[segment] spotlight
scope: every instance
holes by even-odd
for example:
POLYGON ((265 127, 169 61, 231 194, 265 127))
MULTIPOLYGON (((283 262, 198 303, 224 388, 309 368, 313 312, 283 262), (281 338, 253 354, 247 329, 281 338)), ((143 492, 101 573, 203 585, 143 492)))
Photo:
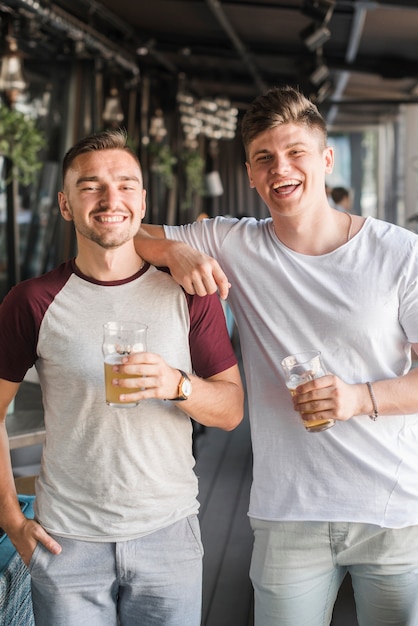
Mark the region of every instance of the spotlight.
POLYGON ((319 48, 331 38, 331 34, 328 28, 324 25, 319 25, 313 24, 301 31, 300 36, 303 42, 310 51, 315 51, 319 48))
POLYGON ((325 99, 329 98, 328 97, 331 93, 332 89, 332 85, 330 81, 327 81, 321 85, 317 91, 316 96, 316 103, 319 104, 323 103, 325 99))
POLYGON ((313 19, 318 22, 323 23, 328 23, 330 19, 335 6, 335 0, 305 0, 304 5, 301 10, 302 13, 313 19))
POLYGON ((309 77, 310 81, 313 85, 317 86, 321 84, 328 78, 329 74, 329 68, 325 64, 321 63, 314 70, 309 77))

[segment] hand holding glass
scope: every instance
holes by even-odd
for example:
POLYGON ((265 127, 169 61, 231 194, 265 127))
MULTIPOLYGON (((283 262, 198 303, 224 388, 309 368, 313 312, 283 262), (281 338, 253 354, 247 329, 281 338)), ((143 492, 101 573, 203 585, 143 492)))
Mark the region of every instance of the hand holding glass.
POLYGON ((119 398, 121 394, 135 393, 140 390, 140 387, 135 388, 118 386, 112 385, 112 380, 117 379, 136 378, 136 376, 113 371, 113 365, 121 364, 124 357, 134 353, 143 352, 147 350, 146 339, 147 325, 137 322, 112 322, 105 323, 103 329, 103 348, 105 375, 106 402, 109 406, 121 408, 131 408, 138 405, 140 401, 134 401, 122 402, 119 398))
MULTIPOLYGON (((314 350, 307 351, 287 356, 281 363, 285 376, 285 382, 292 395, 295 395, 294 389, 300 385, 314 379, 324 376, 327 372, 322 360, 320 351, 314 350)), ((305 429, 309 432, 320 432, 334 426, 335 419, 306 419, 304 414, 301 415, 305 429)))

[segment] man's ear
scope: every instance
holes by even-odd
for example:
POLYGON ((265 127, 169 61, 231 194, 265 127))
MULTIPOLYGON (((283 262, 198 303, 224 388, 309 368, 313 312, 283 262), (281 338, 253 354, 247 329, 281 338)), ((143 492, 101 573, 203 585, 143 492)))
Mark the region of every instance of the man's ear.
POLYGON ((147 205, 146 207, 146 191, 144 188, 142 191, 142 207, 141 216, 141 220, 145 217, 147 205))
POLYGON ((255 185, 253 181, 251 171, 251 167, 250 165, 246 160, 245 164, 250 185, 251 188, 255 188, 255 185))
POLYGON ((328 146, 325 149, 325 171, 327 174, 331 174, 333 170, 334 164, 334 151, 332 147, 328 146))
POLYGON ((58 201, 61 214, 63 218, 67 221, 73 221, 71 210, 70 210, 66 194, 62 191, 58 191, 58 201))

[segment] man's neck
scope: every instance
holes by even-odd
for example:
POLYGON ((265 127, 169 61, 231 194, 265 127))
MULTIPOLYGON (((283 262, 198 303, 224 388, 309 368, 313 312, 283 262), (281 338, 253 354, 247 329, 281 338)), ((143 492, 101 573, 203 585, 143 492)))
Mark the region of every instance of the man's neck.
POLYGON ((283 244, 296 252, 307 255, 316 256, 322 255, 330 252, 345 244, 361 226, 352 224, 352 216, 346 213, 339 212, 334 209, 330 209, 313 215, 293 217, 273 216, 274 227, 276 235, 283 244))
POLYGON ((136 252, 132 240, 128 243, 114 249, 104 249, 94 244, 86 246, 79 245, 79 250, 75 260, 77 266, 82 273, 87 276, 96 280, 105 282, 121 280, 128 278, 138 272, 144 264, 143 260, 136 252))

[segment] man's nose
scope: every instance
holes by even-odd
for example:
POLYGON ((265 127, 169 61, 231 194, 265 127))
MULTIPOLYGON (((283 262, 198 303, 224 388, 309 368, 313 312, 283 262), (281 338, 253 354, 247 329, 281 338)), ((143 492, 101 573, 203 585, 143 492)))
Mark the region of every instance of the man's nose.
POLYGON ((118 201, 118 195, 117 191, 110 186, 106 186, 102 191, 99 201, 99 206, 103 208, 111 208, 117 205, 118 201))
POLYGON ((281 174, 288 171, 289 169, 289 161, 286 157, 280 156, 281 157, 277 156, 272 161, 270 169, 271 173, 277 174, 281 174))

